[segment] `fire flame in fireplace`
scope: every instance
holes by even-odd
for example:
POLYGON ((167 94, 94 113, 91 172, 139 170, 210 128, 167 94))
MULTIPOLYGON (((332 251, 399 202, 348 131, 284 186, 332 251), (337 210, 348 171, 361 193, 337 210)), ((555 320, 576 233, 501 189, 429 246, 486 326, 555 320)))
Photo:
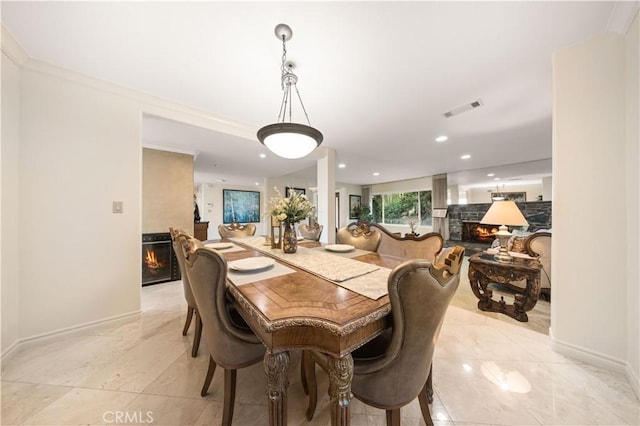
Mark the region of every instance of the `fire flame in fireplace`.
POLYGON ((488 227, 481 226, 477 226, 475 230, 475 232, 478 237, 493 236, 494 236, 494 234, 498 232, 498 228, 494 227, 493 226, 490 230, 488 227))
POLYGON ((159 262, 153 249, 146 249, 146 253, 144 259, 144 261, 150 273, 156 273, 163 266, 161 262, 159 262))

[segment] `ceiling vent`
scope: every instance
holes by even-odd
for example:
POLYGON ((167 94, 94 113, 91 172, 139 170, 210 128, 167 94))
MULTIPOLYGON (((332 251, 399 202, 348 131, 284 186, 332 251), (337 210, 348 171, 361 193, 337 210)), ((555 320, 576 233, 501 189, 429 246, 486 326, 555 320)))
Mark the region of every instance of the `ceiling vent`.
POLYGON ((479 107, 483 105, 483 101, 480 99, 476 100, 458 107, 446 112, 442 113, 445 118, 449 118, 462 113, 479 107))

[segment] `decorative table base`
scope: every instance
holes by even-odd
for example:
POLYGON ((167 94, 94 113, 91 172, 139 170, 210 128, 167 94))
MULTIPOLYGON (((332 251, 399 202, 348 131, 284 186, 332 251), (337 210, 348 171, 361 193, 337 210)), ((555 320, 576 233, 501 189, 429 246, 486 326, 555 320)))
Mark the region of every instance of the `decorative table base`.
POLYGON ((511 262, 500 262, 494 259, 493 255, 485 253, 479 253, 469 257, 469 269, 468 274, 471 288, 478 299, 478 310, 502 313, 522 322, 528 322, 527 312, 531 310, 537 302, 540 290, 540 279, 541 265, 537 259, 513 258, 511 262), (498 301, 492 299, 492 291, 487 285, 491 283, 504 284, 516 292, 512 306, 508 304, 502 299, 498 301), (526 280, 526 288, 520 288, 509 283, 526 280))

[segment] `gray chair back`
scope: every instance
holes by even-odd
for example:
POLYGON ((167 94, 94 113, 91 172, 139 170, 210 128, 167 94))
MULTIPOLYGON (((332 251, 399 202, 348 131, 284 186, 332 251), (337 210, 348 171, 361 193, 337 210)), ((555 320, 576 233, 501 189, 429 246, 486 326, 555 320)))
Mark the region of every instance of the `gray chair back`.
POLYGON ((181 275, 183 286, 183 291, 185 299, 189 307, 196 308, 197 307, 185 269, 185 262, 184 253, 182 249, 182 245, 187 243, 188 239, 193 237, 181 229, 170 227, 170 231, 174 253, 175 253, 181 275))
POLYGON ((381 235, 380 231, 374 228, 370 228, 368 224, 363 222, 359 222, 357 223, 353 223, 346 227, 340 228, 337 233, 337 242, 341 244, 348 244, 360 249, 375 252, 377 251, 380 244, 382 235, 381 235))
POLYGON ((460 248, 452 256, 452 269, 456 272, 444 274, 436 271, 432 263, 422 260, 407 261, 394 269, 390 275, 388 283, 389 296, 392 310, 393 326, 390 342, 383 356, 376 359, 361 361, 354 365, 352 391, 357 398, 368 404, 379 407, 398 407, 406 405, 416 398, 425 385, 431 368, 433 355, 445 314, 459 284, 459 266, 456 271, 457 255, 461 259, 464 249, 460 248))
POLYGON ((234 222, 228 225, 222 224, 218 225, 218 231, 222 239, 237 237, 253 236, 256 232, 256 225, 252 223, 246 224, 239 224, 234 222))
POLYGON ((537 258, 541 264, 543 268, 541 276, 541 289, 543 290, 547 289, 547 292, 551 287, 551 246, 552 246, 551 242, 552 234, 548 232, 535 232, 526 238, 525 243, 525 248, 528 254, 537 258))
POLYGON ((207 343, 207 347, 215 363, 225 369, 237 369, 251 365, 261 360, 265 351, 265 347, 254 334, 247 330, 237 327, 229 315, 226 281, 227 273, 227 261, 216 251, 206 247, 198 247, 198 240, 190 239, 187 247, 182 246, 185 254, 185 265, 187 273, 203 324, 203 333, 207 343))
POLYGON ((312 226, 305 223, 300 224, 298 228, 299 234, 306 239, 315 241, 319 241, 321 235, 323 230, 323 225, 321 225, 316 222, 312 226))

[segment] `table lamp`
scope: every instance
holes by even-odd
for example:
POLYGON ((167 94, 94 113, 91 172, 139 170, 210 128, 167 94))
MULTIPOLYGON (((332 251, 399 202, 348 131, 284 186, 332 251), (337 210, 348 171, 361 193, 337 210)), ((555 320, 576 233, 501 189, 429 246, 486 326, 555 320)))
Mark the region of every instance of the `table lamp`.
POLYGON ((528 223, 517 206, 514 201, 504 200, 502 201, 494 201, 480 222, 482 224, 500 225, 499 230, 495 235, 499 239, 500 245, 499 252, 493 257, 500 262, 511 262, 512 258, 509 254, 507 248, 508 241, 512 234, 508 230, 507 225, 514 226, 528 226, 528 223))

